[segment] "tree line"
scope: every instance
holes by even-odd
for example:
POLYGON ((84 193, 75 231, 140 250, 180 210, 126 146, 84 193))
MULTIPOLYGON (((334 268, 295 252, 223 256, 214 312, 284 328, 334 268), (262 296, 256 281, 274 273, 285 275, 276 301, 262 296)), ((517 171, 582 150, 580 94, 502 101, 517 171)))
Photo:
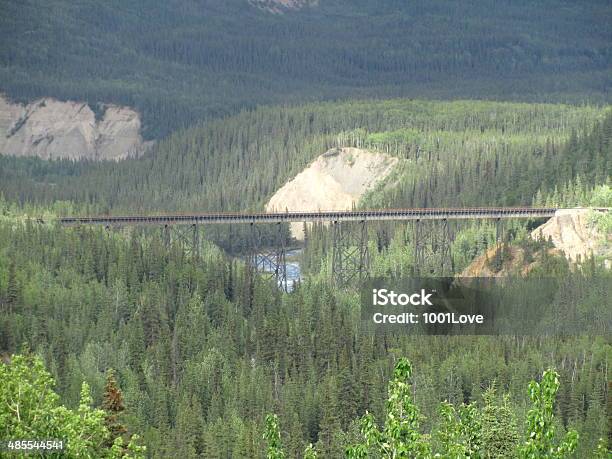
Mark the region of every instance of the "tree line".
POLYGON ((391 0, 377 2, 375 6, 365 1, 345 0, 319 3, 316 7, 276 16, 252 7, 246 0, 210 0, 169 4, 163 0, 101 3, 90 0, 73 5, 57 0, 44 3, 2 1, 0 19, 0 90, 20 102, 42 97, 87 101, 98 112, 104 103, 128 105, 142 112, 146 139, 160 139, 183 127, 264 104, 293 104, 316 100, 374 97, 476 98, 557 102, 611 101, 608 80, 612 56, 607 26, 612 12, 607 1, 593 0, 572 4, 560 0, 530 4, 481 0, 459 5, 449 0, 402 2, 391 0))

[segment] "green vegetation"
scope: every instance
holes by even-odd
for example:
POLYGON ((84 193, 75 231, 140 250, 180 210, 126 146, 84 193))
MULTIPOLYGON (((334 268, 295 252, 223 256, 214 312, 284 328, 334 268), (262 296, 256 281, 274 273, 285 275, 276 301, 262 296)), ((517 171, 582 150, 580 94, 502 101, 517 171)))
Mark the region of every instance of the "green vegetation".
MULTIPOLYGON (((475 443, 468 405, 481 411, 479 445, 492 451, 507 451, 510 443, 525 440, 515 420, 527 417, 523 385, 549 367, 557 367, 561 384, 555 407, 555 425, 560 435, 574 428, 580 435, 575 456, 588 458, 608 431, 605 414, 607 400, 606 375, 612 348, 602 337, 374 337, 361 328, 359 300, 353 292, 337 290, 329 281, 329 231, 318 224, 309 229, 301 268, 310 275, 288 296, 206 241, 198 261, 186 255, 179 245, 166 248, 158 232, 143 230, 60 229, 53 222, 56 214, 165 210, 206 210, 260 208, 273 191, 318 155, 336 145, 373 148, 399 157, 403 164, 391 178, 366 198, 363 206, 500 205, 565 202, 608 205, 611 150, 612 115, 601 108, 460 101, 450 103, 398 100, 315 104, 293 108, 263 108, 194 127, 161 142, 150 155, 139 160, 99 164, 0 157, 0 317, 0 350, 14 354, 24 342, 42 356, 67 407, 78 408, 82 380, 88 382, 95 405, 117 409, 105 417, 109 432, 139 431, 152 457, 261 457, 267 450, 262 433, 283 428, 272 455, 282 451, 288 457, 340 457, 348 444, 361 443, 355 420, 367 412, 372 425, 387 425, 390 406, 384 389, 398 355, 407 355, 414 364, 412 401, 422 415, 403 426, 397 442, 413 435, 419 448, 469 450, 475 443), (104 398, 111 368, 124 397, 112 403, 104 398), (265 414, 277 412, 278 420, 266 430, 265 414), (484 391, 495 383, 503 398, 484 391), (45 226, 23 218, 44 216, 45 226), (507 435, 502 438, 492 434, 501 427, 507 435)), ((502 259, 514 243, 542 261, 532 276, 556 276, 574 288, 541 293, 549 309, 575 303, 595 317, 610 304, 606 288, 588 289, 592 276, 603 276, 603 286, 611 274, 596 260, 580 271, 525 238, 534 223, 509 225, 502 259)), ((373 276, 400 277, 413 273, 412 236, 404 225, 383 224, 369 228, 373 276)), ((454 269, 459 272, 496 240, 492 225, 454 226, 454 269)), ((239 252, 246 242, 237 228, 206 229, 208 238, 239 252)))
POLYGON ((567 102, 610 102, 610 75, 612 56, 609 31, 612 9, 606 0, 519 2, 485 0, 457 3, 451 0, 420 0, 407 3, 395 0, 322 0, 317 7, 276 16, 249 6, 247 0, 162 1, 79 1, 51 0, 44 2, 3 0, 0 5, 0 90, 19 100, 45 96, 89 101, 96 111, 98 102, 126 104, 138 108, 144 115, 146 137, 161 138, 200 119, 215 117, 263 104, 293 103, 313 100, 373 97, 459 98, 567 102))
MULTIPOLYGON (((482 424, 510 423, 527 415, 523 385, 551 365, 558 368, 561 385, 555 407, 556 427, 561 433, 574 428, 580 435, 577 457, 587 457, 606 433, 606 371, 612 350, 605 337, 449 337, 373 336, 362 328, 357 295, 335 289, 327 280, 313 276, 288 296, 205 242, 200 260, 192 260, 177 246, 165 249, 159 235, 136 231, 117 233, 88 229, 63 229, 53 225, 37 225, 7 216, 0 229, 0 348, 7 353, 17 352, 24 341, 44 359, 67 409, 78 409, 83 380, 90 386, 93 404, 115 410, 101 417, 110 432, 120 433, 122 425, 141 435, 152 457, 262 457, 265 453, 265 413, 277 412, 286 457, 300 457, 311 443, 321 457, 339 457, 347 444, 359 442, 353 421, 367 412, 379 426, 400 400, 387 405, 385 388, 397 355, 407 355, 419 371, 412 372, 412 390, 397 385, 401 393, 409 392, 422 415, 407 427, 401 438, 417 432, 427 439, 451 416, 447 435, 434 441, 462 444, 469 432, 464 429, 459 437, 451 435, 452 425, 470 413, 440 411, 439 403, 445 400, 454 405, 481 403, 484 388, 494 385, 508 395, 505 402, 493 397, 482 424), (123 398, 108 396, 120 386, 123 398)), ((588 290, 590 272, 565 272, 567 285, 575 288, 549 292, 553 304, 576 304, 593 312, 609 303, 606 289, 588 290)), ((610 272, 596 267, 595 275, 610 279, 610 272)), ((491 448, 503 448, 496 438, 489 438, 491 448)))
MULTIPOLYGON (((150 458, 273 458, 400 457, 609 458, 611 342, 608 335, 419 336, 372 333, 362 322, 360 300, 355 288, 341 289, 331 283, 330 231, 323 224, 305 228, 306 244, 300 260, 304 279, 288 294, 235 258, 248 244, 244 228, 206 227, 198 257, 177 243, 166 245, 158 231, 144 229, 61 228, 56 217, 72 214, 260 209, 278 188, 331 147, 356 147, 379 151, 399 158, 397 169, 359 204, 364 207, 564 205, 612 206, 612 119, 610 89, 612 8, 608 0, 565 1, 320 0, 315 7, 276 16, 239 0, 122 1, 0 0, 0 90, 18 102, 44 96, 88 101, 100 119, 106 102, 130 105, 143 113, 145 138, 159 140, 144 157, 116 163, 0 157, 0 438, 65 439, 68 457, 150 458)), ((453 273, 461 272, 492 245, 498 247, 489 264, 497 272, 520 272, 523 265, 508 268, 518 251, 535 267, 525 275, 538 281, 537 307, 548 312, 547 330, 560 331, 573 310, 597 330, 607 330, 612 272, 595 256, 576 266, 550 251, 550 243, 528 239, 538 221, 509 223, 500 245, 493 224, 451 224, 453 273)), ((406 225, 384 222, 368 226, 371 275, 391 279, 414 274, 413 236, 406 225)), ((593 222, 606 238, 612 231, 610 215, 593 214, 593 222)), ((520 292, 508 281, 508 294, 528 298, 532 292, 520 292)))
MULTIPOLYGON (((88 384, 83 382, 77 409, 71 410, 60 404, 59 397, 53 390, 54 380, 46 370, 40 358, 27 355, 13 355, 8 363, 0 363, 0 435, 3 440, 56 440, 62 442, 61 452, 46 454, 45 457, 83 457, 135 459, 144 458, 145 447, 138 445, 139 435, 133 435, 125 447, 123 438, 107 428, 105 421, 106 411, 91 407, 92 401, 88 384)), ((20 457, 24 454, 14 451, 5 457, 20 457)))
MULTIPOLYGON (((533 381, 529 382, 529 395, 533 405, 527 414, 525 441, 522 445, 515 434, 514 422, 506 407, 507 399, 500 405, 494 405, 492 399, 496 396, 492 387, 484 394, 485 406, 481 411, 473 404, 462 404, 457 412, 452 404, 445 401, 440 404, 441 422, 435 435, 427 436, 419 434, 419 422, 420 412, 414 403, 410 383, 412 368, 409 360, 401 358, 396 365, 393 376, 389 383, 389 391, 387 403, 387 420, 383 430, 379 431, 371 414, 366 414, 360 421, 364 442, 346 448, 347 457, 355 459, 370 457, 401 458, 456 458, 463 457, 490 458, 495 457, 506 458, 519 457, 524 459, 559 458, 571 457, 578 445, 578 433, 573 430, 568 431, 564 439, 558 440, 555 431, 553 407, 559 387, 559 376, 554 370, 545 370, 541 382, 533 381)), ((281 443, 277 416, 268 415, 265 437, 268 441, 268 458, 285 458, 281 443)), ((605 452, 605 439, 601 438, 594 453, 595 457, 605 452)))
MULTIPOLYGON (((539 412, 529 415, 523 385, 550 367, 558 367, 560 387, 553 410, 559 439, 573 429, 581 435, 578 444, 553 441, 554 448, 575 448, 575 457, 589 457, 600 444, 600 456, 606 455, 606 408, 609 398, 606 380, 611 350, 609 341, 601 337, 377 337, 361 328, 359 300, 355 294, 330 285, 330 233, 321 224, 308 228, 301 269, 308 275, 292 294, 284 294, 217 247, 241 251, 247 242, 240 228, 205 228, 209 242, 203 242, 201 259, 194 260, 178 246, 166 248, 158 232, 134 229, 114 233, 90 229, 61 229, 54 222, 57 215, 156 211, 260 209, 274 191, 320 154, 335 146, 353 146, 381 151, 400 158, 400 166, 381 186, 364 198, 363 207, 514 205, 610 205, 612 115, 608 109, 589 106, 461 101, 371 100, 245 110, 235 116, 199 124, 162 140, 145 158, 112 164, 0 157, 0 350, 11 355, 27 343, 43 359, 68 410, 78 411, 82 381, 89 385, 94 405, 106 408, 96 446, 108 450, 116 443, 129 444, 129 432, 140 432, 151 457, 316 457, 341 457, 348 444, 363 452, 360 428, 354 421, 367 413, 367 447, 470 454, 479 447, 492 457, 516 453, 519 442, 527 456, 548 447, 528 441, 517 419, 541 419, 550 432, 550 392, 533 392, 539 412), (402 365, 393 379, 393 366, 399 356, 408 356, 417 370, 402 365), (390 420, 408 408, 414 415, 394 429, 390 420), (391 377, 395 399, 383 390, 391 377), (47 224, 38 224, 26 217, 42 217, 47 224), (412 373, 412 389, 405 380, 412 373)), ((509 224, 499 258, 500 268, 516 247, 540 263, 531 276, 556 276, 569 286, 557 292, 541 292, 549 309, 575 303, 595 317, 610 304, 606 289, 588 290, 593 275, 611 278, 598 259, 577 270, 526 237, 535 222, 509 224)), ((369 227, 372 275, 395 278, 413 273, 412 235, 405 225, 383 223, 369 227)), ((490 223, 452 226, 454 272, 461 271, 496 241, 495 229, 490 223)), ((595 223, 607 234, 607 216, 595 223)))
MULTIPOLYGON (((412 400, 411 389, 409 382, 412 372, 411 363, 403 358, 395 366, 393 378, 389 381, 386 421, 383 431, 379 431, 373 416, 368 413, 361 419, 361 432, 365 439, 365 443, 347 448, 347 457, 356 459, 369 456, 367 452, 371 448, 378 452, 384 457, 431 457, 431 447, 419 432, 419 422, 420 412, 412 400)), ((447 410, 452 409, 451 405, 444 404, 443 419, 448 414, 447 410)), ((448 448, 447 453, 459 453, 448 448)), ((445 446, 450 447, 447 443, 445 446)))
POLYGON ((560 441, 556 440, 553 407, 554 401, 560 385, 556 372, 546 371, 543 376, 541 383, 533 381, 529 384, 529 395, 533 405, 527 415, 527 440, 520 450, 520 456, 530 458, 538 458, 542 457, 561 458, 568 456, 576 450, 579 434, 573 430, 568 431, 564 439, 560 441))
POLYGON ((456 101, 446 102, 392 100, 315 104, 292 108, 263 108, 197 126, 172 136, 161 143, 145 158, 117 163, 94 164, 0 157, 0 181, 5 198, 12 201, 52 204, 57 200, 67 200, 105 212, 146 211, 187 211, 260 209, 276 190, 302 170, 312 160, 334 146, 372 147, 403 159, 395 175, 362 203, 366 207, 505 205, 529 205, 539 188, 544 194, 578 175, 588 184, 604 183, 611 170, 612 115, 600 108, 559 105, 456 101), (393 133, 418 131, 418 136, 401 136, 402 142, 393 133))
POLYGON ((284 459, 285 455, 282 448, 281 437, 278 424, 278 417, 275 415, 266 415, 266 426, 264 434, 264 438, 268 444, 267 459, 284 459))

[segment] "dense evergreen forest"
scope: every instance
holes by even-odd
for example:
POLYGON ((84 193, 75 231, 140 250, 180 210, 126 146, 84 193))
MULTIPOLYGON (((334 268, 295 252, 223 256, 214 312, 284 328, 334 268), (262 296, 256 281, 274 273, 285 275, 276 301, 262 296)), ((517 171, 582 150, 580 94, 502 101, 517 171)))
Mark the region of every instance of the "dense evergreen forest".
POLYGON ((230 114, 244 108, 264 104, 292 103, 312 100, 374 97, 465 98, 509 100, 571 102, 610 102, 612 57, 611 36, 612 9, 608 0, 552 0, 540 1, 478 0, 458 2, 450 0, 420 0, 407 2, 396 0, 320 0, 315 7, 275 15, 251 6, 248 0, 175 0, 131 1, 1 0, 0 9, 0 90, 21 101, 44 96, 88 101, 95 110, 99 103, 117 103, 133 106, 143 113, 146 138, 161 138, 200 119, 230 114))
MULTIPOLYGON (((143 114, 144 137, 157 140, 143 157, 113 163, 0 156, 0 440, 38 437, 67 439, 67 457, 140 458, 389 458, 609 458, 612 443, 611 346, 609 333, 530 334, 494 336, 422 336, 374 333, 364 325, 358 285, 340 286, 333 282, 330 227, 307 225, 300 260, 302 278, 289 293, 244 262, 247 232, 236 226, 205 227, 198 252, 189 251, 152 229, 63 228, 56 223, 58 215, 261 210, 273 193, 329 148, 356 147, 391 155, 399 161, 393 172, 360 200, 362 208, 525 205, 612 207, 612 6, 608 0, 465 0, 318 0, 301 9, 282 8, 277 15, 249 0, 80 0, 0 0, 0 91, 16 102, 43 97, 87 101, 100 118, 107 102, 133 106, 143 114)), ((601 254, 572 263, 552 248, 552 241, 530 239, 529 234, 542 220, 509 222, 499 238, 494 223, 451 223, 451 275, 459 275, 481 254, 491 272, 542 280, 540 309, 576 312, 598 330, 610 330, 612 272, 601 254), (528 271, 510 261, 513 250, 533 264, 528 271)), ((419 273, 441 274, 418 265, 409 225, 383 222, 368 226, 369 276, 394 280, 419 273)), ((589 212, 589 224, 610 244, 612 214, 589 212)))
MULTIPOLYGON (((180 131, 163 141, 145 157, 135 160, 102 163, 62 161, 44 161, 33 158, 0 157, 1 190, 9 201, 55 206, 57 214, 186 211, 204 211, 262 209, 265 202, 276 190, 329 148, 355 146, 388 153, 401 159, 394 174, 361 201, 364 207, 393 207, 530 205, 538 191, 546 194, 573 181, 576 176, 587 185, 604 184, 612 169, 612 113, 607 108, 545 104, 525 104, 471 101, 441 102, 402 100, 310 104, 293 108, 261 108, 180 131)), ((207 236, 225 248, 230 247, 230 233, 234 239, 233 248, 239 249, 243 246, 242 228, 209 228, 207 236)))
POLYGON ((383 190, 379 190, 363 205, 390 206, 514 205, 529 204, 538 189, 551 190, 579 175, 588 183, 604 183, 612 168, 610 158, 612 130, 612 113, 603 107, 546 104, 525 104, 471 101, 441 102, 404 100, 313 104, 292 108, 261 108, 180 131, 163 141, 146 157, 135 160, 101 163, 62 161, 43 161, 31 158, 0 157, 0 177, 6 198, 22 202, 51 203, 59 199, 95 205, 103 212, 235 210, 260 209, 273 193, 319 155, 334 147, 356 146, 388 153, 402 159, 399 169, 383 190))
MULTIPOLYGON (((354 421, 368 410, 378 420, 384 419, 387 382, 397 358, 406 355, 415 363, 414 397, 423 414, 420 427, 426 434, 440 423, 439 403, 445 400, 457 406, 464 402, 482 403, 484 390, 494 385, 500 397, 507 393, 507 403, 518 420, 525 418, 529 405, 525 385, 549 367, 558 368, 561 385, 555 410, 558 430, 577 429, 581 438, 576 457, 586 457, 607 434, 606 405, 610 346, 605 337, 572 336, 514 337, 412 337, 405 335, 382 339, 362 330, 357 293, 339 290, 317 275, 290 294, 284 294, 272 283, 255 277, 240 263, 225 258, 219 250, 207 244, 197 263, 177 247, 166 251, 160 238, 136 233, 128 235, 88 229, 65 230, 54 225, 37 225, 6 216, 0 226, 1 348, 6 352, 18 352, 25 343, 44 359, 67 406, 78 407, 83 380, 90 386, 94 405, 102 405, 107 369, 115 369, 126 409, 122 419, 132 431, 141 433, 153 457, 261 457, 266 449, 262 437, 264 416, 271 411, 279 414, 289 457, 300 457, 306 445, 312 442, 323 457, 342 457, 345 446, 357 440, 354 421)), ((594 266, 594 272, 564 272, 568 283, 576 288, 551 294, 556 305, 568 301, 588 309, 609 303, 606 289, 595 291, 589 288, 591 275, 610 277, 610 271, 594 266)))
MULTIPOLYGON (((151 457, 265 457, 276 435, 269 421, 276 418, 285 457, 302 457, 315 451, 321 457, 343 457, 347 447, 361 445, 360 419, 367 411, 381 427, 389 413, 387 385, 401 356, 414 363, 410 393, 420 413, 418 431, 436 451, 450 441, 449 411, 463 413, 462 402, 483 413, 496 407, 513 419, 511 441, 516 447, 529 439, 522 420, 534 420, 527 385, 549 367, 559 372, 559 387, 553 412, 558 439, 575 430, 579 437, 573 457, 589 457, 609 439, 609 365, 611 350, 608 336, 413 336, 379 337, 366 332, 361 325, 359 297, 355 291, 337 289, 330 281, 328 235, 325 227, 312 228, 304 255, 305 280, 288 295, 210 242, 203 242, 201 257, 195 260, 177 245, 166 248, 158 232, 63 229, 53 223, 53 216, 74 212, 173 209, 258 208, 275 188, 327 148, 340 145, 362 146, 398 156, 403 162, 396 175, 367 197, 364 205, 438 205, 549 204, 611 206, 610 175, 612 117, 606 108, 478 102, 440 103, 400 100, 309 105, 299 108, 263 108, 188 129, 163 141, 151 155, 141 160, 99 164, 0 157, 3 197, 0 207, 0 347, 7 355, 28 348, 42 357, 66 406, 77 411, 86 381, 93 406, 104 407, 109 368, 114 369, 125 407, 120 420, 133 432, 140 434, 151 457), (28 220, 26 216, 45 216, 45 225, 28 220)), ((612 280, 600 260, 593 259, 576 271, 560 256, 545 256, 533 276, 555 276, 574 287, 551 293, 551 305, 576 304, 593 314, 610 309, 607 289, 590 291, 592 276, 612 280)), ((414 262, 409 235, 402 225, 371 229, 372 274, 379 276, 406 276, 414 262)), ((495 242, 494 229, 486 224, 456 227, 453 255, 457 272, 495 242)), ((526 241, 531 222, 514 226, 509 244, 528 246, 535 256, 547 250, 526 241)), ((96 434, 108 440, 100 427, 96 434)))

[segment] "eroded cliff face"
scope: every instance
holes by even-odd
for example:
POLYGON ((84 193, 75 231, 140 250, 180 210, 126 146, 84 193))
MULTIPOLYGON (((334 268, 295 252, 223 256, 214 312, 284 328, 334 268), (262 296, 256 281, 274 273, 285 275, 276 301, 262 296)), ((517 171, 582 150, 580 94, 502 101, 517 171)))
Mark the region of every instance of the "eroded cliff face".
MULTIPOLYGON (((612 234, 604 234, 597 227, 593 220, 593 213, 598 210, 583 208, 557 210, 555 216, 531 232, 531 238, 535 240, 543 239, 552 242, 554 247, 545 249, 548 256, 563 256, 574 266, 583 262, 592 256, 602 260, 607 269, 612 267, 612 234)), ((476 257, 468 267, 461 273, 461 277, 503 277, 513 274, 526 275, 541 264, 543 254, 542 250, 535 252, 527 259, 524 249, 517 245, 507 245, 504 259, 500 266, 495 267, 494 261, 498 253, 499 246, 489 248, 486 253, 476 257)))
POLYGON ((609 257, 610 242, 612 242, 612 235, 601 234, 592 221, 591 214, 596 211, 584 208, 558 210, 555 215, 544 224, 534 230, 531 235, 534 239, 543 238, 547 240, 551 240, 555 247, 564 253, 569 260, 575 262, 585 259, 591 255, 609 257))
MULTIPOLYGON (((330 150, 320 156, 293 179, 288 182, 275 193, 266 205, 266 211, 284 211, 349 210, 358 203, 363 194, 370 190, 390 173, 397 163, 399 159, 383 154, 355 148, 339 148, 330 150)), ((291 226, 292 235, 297 239, 303 239, 303 224, 294 222, 291 226)))
MULTIPOLYGON (((532 253, 528 260, 526 256, 524 249, 515 245, 506 245, 503 258, 497 266, 495 259, 501 255, 497 252, 502 249, 502 245, 496 245, 487 249, 485 253, 478 256, 459 274, 459 278, 481 277, 485 278, 490 277, 505 277, 515 275, 526 276, 534 269, 541 265, 544 254, 542 250, 532 253)), ((563 254, 559 249, 555 248, 546 249, 547 256, 562 256, 563 254)))
POLYGON ((69 101, 63 102, 50 98, 41 99, 25 105, 12 103, 0 94, 0 154, 19 156, 37 156, 44 159, 68 158, 72 159, 115 160, 142 154, 149 144, 142 139, 140 115, 131 108, 112 105, 105 106, 101 118, 97 120, 93 111, 86 103, 69 101))

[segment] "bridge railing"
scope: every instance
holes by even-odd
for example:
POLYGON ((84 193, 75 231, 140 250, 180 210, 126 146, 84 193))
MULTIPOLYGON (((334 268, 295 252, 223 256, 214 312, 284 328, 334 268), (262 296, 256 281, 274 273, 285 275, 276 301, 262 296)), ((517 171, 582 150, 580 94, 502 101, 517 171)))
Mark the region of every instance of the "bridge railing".
POLYGON ((365 220, 433 220, 456 219, 497 219, 520 218, 542 218, 554 216, 557 208, 505 207, 490 208, 480 207, 476 208, 420 208, 334 211, 310 211, 260 212, 213 212, 197 214, 177 214, 135 215, 113 216, 105 215, 82 217, 65 217, 58 219, 61 225, 138 225, 158 224, 170 225, 193 224, 257 223, 360 221, 365 220))

